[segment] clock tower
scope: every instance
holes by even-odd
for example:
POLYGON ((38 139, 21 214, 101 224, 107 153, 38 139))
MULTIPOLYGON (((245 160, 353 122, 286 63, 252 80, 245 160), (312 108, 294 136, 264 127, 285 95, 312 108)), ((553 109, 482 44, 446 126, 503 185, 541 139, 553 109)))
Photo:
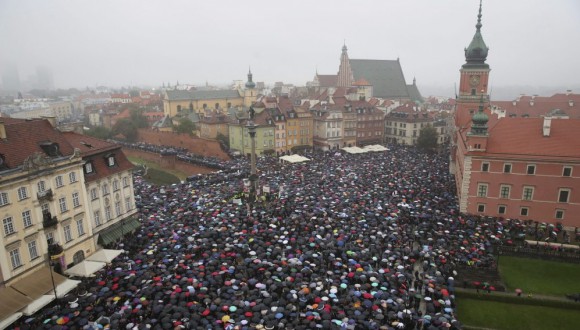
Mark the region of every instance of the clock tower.
POLYGON ((466 63, 461 66, 460 73, 459 95, 457 95, 457 103, 455 117, 455 124, 458 129, 465 128, 471 120, 472 115, 476 113, 481 99, 485 102, 489 102, 488 87, 489 74, 490 70, 489 65, 485 63, 489 50, 485 43, 481 34, 481 29, 482 5, 480 0, 479 12, 476 26, 476 31, 470 44, 465 50, 466 63))

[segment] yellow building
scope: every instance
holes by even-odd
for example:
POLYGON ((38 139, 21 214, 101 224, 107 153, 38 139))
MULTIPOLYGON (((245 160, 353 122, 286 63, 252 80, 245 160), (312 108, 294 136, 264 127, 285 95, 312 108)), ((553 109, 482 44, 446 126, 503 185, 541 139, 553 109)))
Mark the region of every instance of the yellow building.
MULTIPOLYGON (((254 123, 257 125, 255 138, 256 148, 256 154, 259 155, 266 153, 274 153, 275 151, 274 136, 275 126, 273 121, 269 114, 263 109, 257 109, 255 113, 254 123)), ((251 139, 247 128, 248 120, 247 114, 241 113, 229 123, 229 135, 230 149, 243 155, 251 155, 251 139)))
MULTIPOLYGON (((4 118, 0 122, 0 216, 2 220, 2 234, 0 238, 0 307, 0 323, 21 312, 34 313, 27 308, 31 305, 41 308, 51 301, 45 298, 55 293, 59 298, 80 283, 60 275, 72 266, 81 262, 97 250, 98 240, 110 238, 111 234, 101 230, 136 213, 131 175, 131 165, 116 145, 70 132, 61 132, 55 129, 55 118, 28 120, 4 118), (111 218, 99 228, 93 214, 95 209, 91 186, 110 184, 110 204, 105 201, 106 196, 100 196, 102 212, 107 213, 106 206, 110 205, 111 218)), ((135 224, 127 220, 127 226, 133 228, 135 224)))

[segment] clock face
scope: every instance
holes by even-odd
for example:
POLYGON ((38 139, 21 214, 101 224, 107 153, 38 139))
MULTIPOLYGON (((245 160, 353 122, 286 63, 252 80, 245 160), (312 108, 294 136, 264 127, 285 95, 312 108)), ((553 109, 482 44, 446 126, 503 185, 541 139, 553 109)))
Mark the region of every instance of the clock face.
POLYGON ((471 86, 477 86, 479 84, 480 80, 480 76, 478 75, 473 75, 471 76, 470 77, 470 82, 471 86))

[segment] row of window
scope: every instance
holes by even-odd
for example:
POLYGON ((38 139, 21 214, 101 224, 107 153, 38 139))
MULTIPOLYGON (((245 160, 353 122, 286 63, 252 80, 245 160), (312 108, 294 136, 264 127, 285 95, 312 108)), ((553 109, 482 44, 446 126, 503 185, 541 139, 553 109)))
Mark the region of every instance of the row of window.
MULTIPOLYGON (((565 177, 571 177, 572 175, 572 167, 570 166, 563 166, 562 171, 562 176, 565 177)), ((526 174, 531 175, 537 174, 536 173, 536 165, 534 164, 528 164, 526 168, 526 174)), ((503 173, 512 173, 512 164, 506 162, 503 166, 503 173)), ((483 162, 481 165, 481 171, 484 172, 489 172, 490 170, 490 163, 488 162, 483 162)))
MULTIPOLYGON (((520 213, 519 211, 520 216, 531 216, 530 211, 530 207, 520 207, 520 213)), ((558 209, 559 210, 555 210, 554 218, 556 219, 560 219, 560 220, 564 219, 565 211, 566 210, 562 210, 558 209)), ((501 215, 507 213, 507 206, 505 205, 498 205, 498 208, 497 213, 501 215)), ((482 213, 486 212, 486 205, 484 204, 478 204, 477 207, 477 212, 482 213)))
MULTIPOLYGON (((111 221, 113 217, 112 214, 112 209, 108 197, 105 201, 104 213, 105 217, 105 222, 111 221)), ((100 210, 95 210, 93 213, 93 220, 95 224, 95 227, 99 227, 104 223, 101 218, 101 214, 100 210)), ((114 204, 115 211, 116 217, 120 216, 123 212, 123 207, 120 200, 117 199, 114 204)), ((132 208, 131 198, 126 196, 125 201, 125 209, 128 213, 132 208)))
MULTIPOLYGON (((568 188, 560 188, 558 192, 557 201, 561 203, 568 203, 570 198, 571 190, 568 188)), ((528 186, 524 186, 522 192, 521 200, 532 200, 534 193, 534 187, 528 186)), ((511 190, 511 185, 500 185, 499 198, 506 199, 510 198, 511 190)), ((479 183, 478 185, 477 196, 480 197, 488 197, 488 183, 479 183)))
MULTIPOLYGON (((95 200, 99 198, 98 191, 97 187, 93 187, 90 191, 90 195, 91 201, 95 200)), ((110 191, 108 183, 103 183, 101 186, 101 191, 103 196, 110 194, 110 191)), ((112 182, 112 186, 113 192, 118 191, 120 190, 119 181, 115 179, 112 182)), ((127 177, 123 177, 122 179, 122 183, 125 188, 129 186, 129 178, 127 177)))
MULTIPOLYGON (((23 265, 22 258, 19 247, 8 251, 11 263, 12 269, 17 269, 23 265)), ((30 261, 34 260, 40 257, 36 240, 34 240, 27 243, 27 247, 29 255, 30 261)), ((72 225, 68 224, 63 227, 63 233, 66 243, 67 243, 73 240, 73 236, 71 226, 72 225)), ((84 224, 83 218, 76 221, 76 228, 78 237, 85 235, 84 224)), ((54 237, 54 232, 48 232, 47 235, 47 240, 48 244, 57 243, 54 237)))

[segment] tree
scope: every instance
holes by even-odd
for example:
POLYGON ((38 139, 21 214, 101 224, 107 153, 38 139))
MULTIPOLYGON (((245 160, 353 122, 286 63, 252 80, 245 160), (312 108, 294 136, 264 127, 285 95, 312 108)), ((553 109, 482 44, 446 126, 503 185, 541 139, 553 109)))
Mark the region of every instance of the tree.
POLYGON ((229 140, 225 135, 221 133, 217 133, 216 139, 224 145, 229 148, 229 140))
POLYGON ((110 130, 106 128, 101 126, 91 128, 85 132, 86 135, 105 140, 110 138, 111 136, 111 132, 110 130))
POLYGON ((177 127, 175 127, 175 131, 179 133, 186 133, 190 135, 193 135, 193 131, 196 129, 195 125, 190 119, 183 117, 184 118, 179 118, 177 127))
POLYGON ((143 111, 140 109, 136 108, 132 108, 131 110, 130 108, 130 118, 136 127, 137 128, 148 128, 149 124, 146 117, 143 115, 143 111))
POLYGON ((420 130, 420 134, 417 142, 417 146, 421 149, 428 151, 434 151, 437 147, 437 143, 438 137, 436 129, 428 125, 420 130))
POLYGON ((129 119, 124 118, 120 120, 114 125, 112 129, 112 133, 113 137, 119 135, 123 135, 127 141, 132 142, 137 141, 138 133, 137 126, 129 119))

